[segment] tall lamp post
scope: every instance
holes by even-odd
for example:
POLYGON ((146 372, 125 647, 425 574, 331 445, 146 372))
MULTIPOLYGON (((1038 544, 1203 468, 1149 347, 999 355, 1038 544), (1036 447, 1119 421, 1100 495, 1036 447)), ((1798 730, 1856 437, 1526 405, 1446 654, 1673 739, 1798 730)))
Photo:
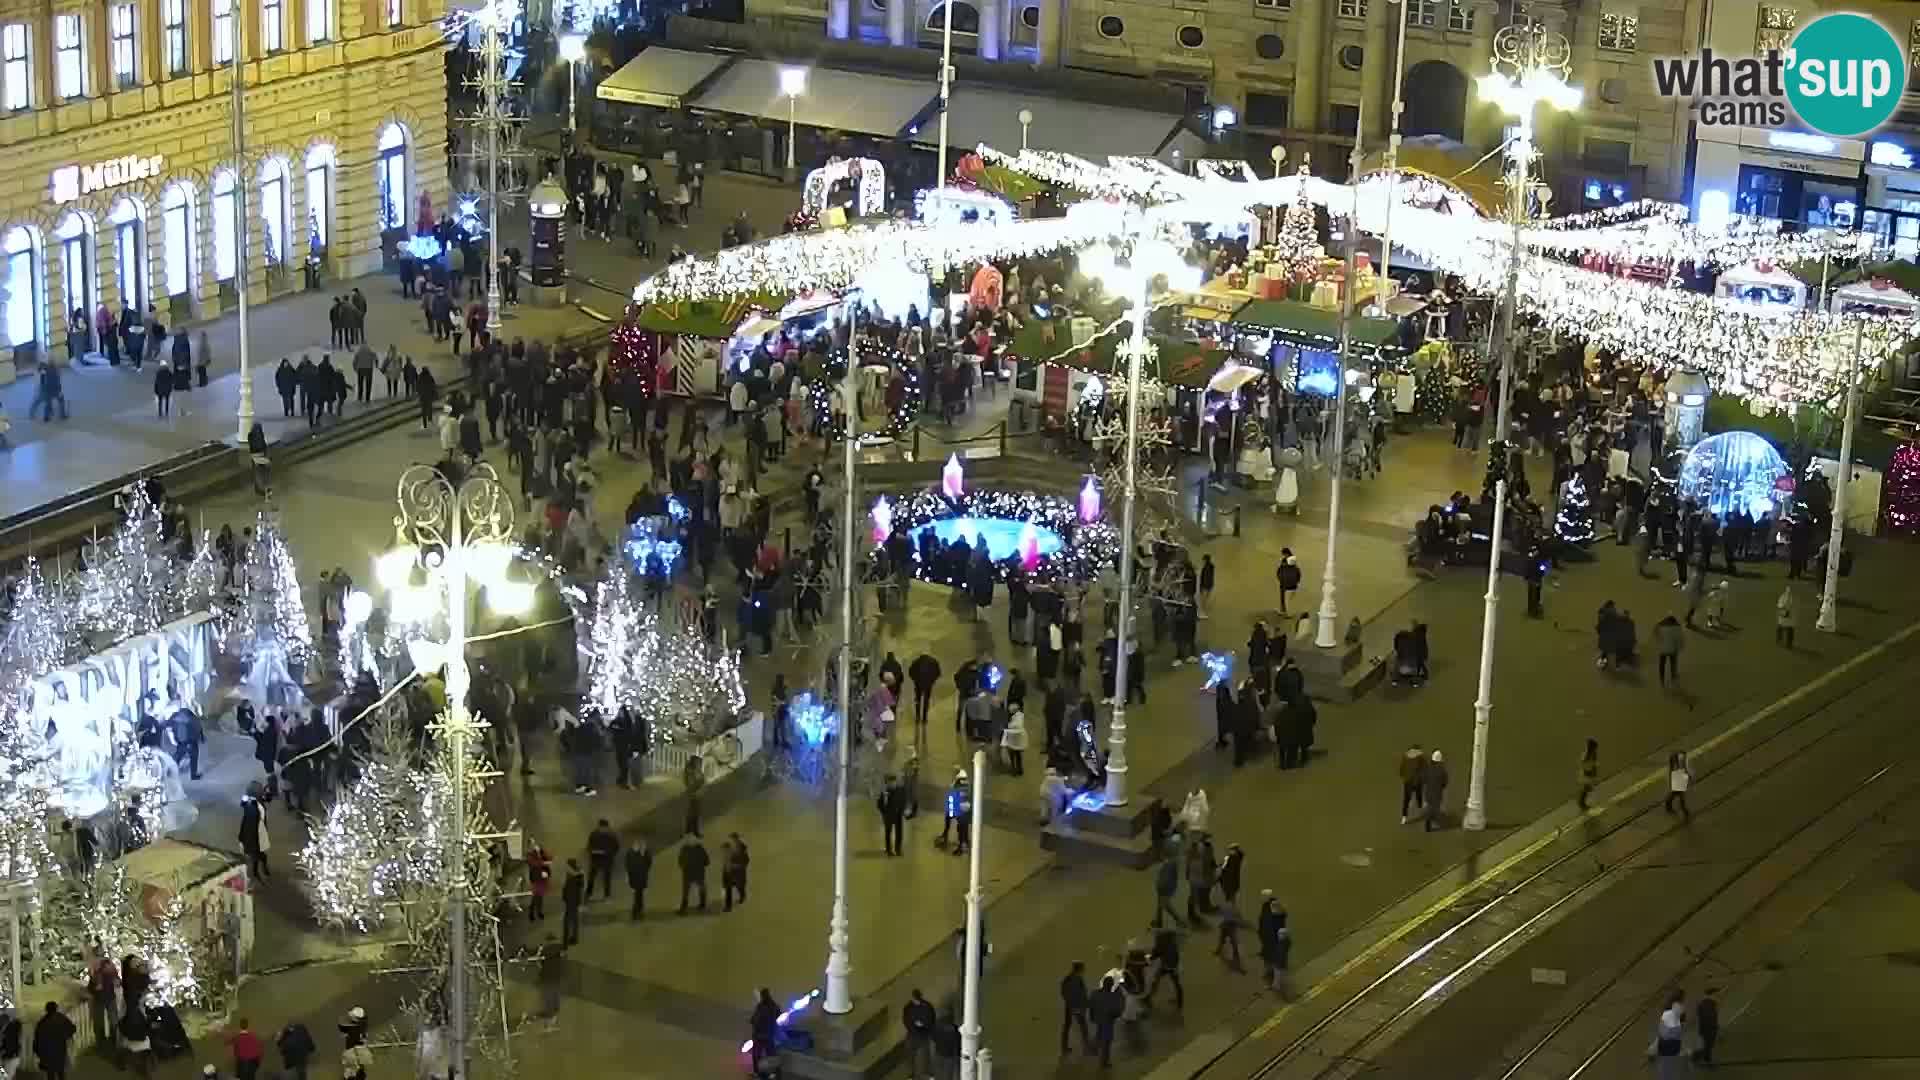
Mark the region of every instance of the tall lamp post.
MULTIPOLYGON (((1494 443, 1498 453, 1507 454, 1512 377, 1517 347, 1513 330, 1531 164, 1537 155, 1533 142, 1533 114, 1542 103, 1569 111, 1579 106, 1582 92, 1564 82, 1572 64, 1569 39, 1526 22, 1502 28, 1493 41, 1492 70, 1479 80, 1479 94, 1518 119, 1507 149, 1508 212, 1512 233, 1502 321, 1503 347, 1494 443)), ((1485 595, 1468 796, 1462 824, 1469 831, 1486 828, 1485 787, 1486 760, 1492 704, 1491 699, 1507 481, 1504 462, 1496 479, 1487 586, 1485 595)))
POLYGON ((839 713, 835 810, 834 887, 829 932, 829 957, 825 972, 827 981, 823 1008, 828 1014, 843 1015, 852 1011, 850 941, 847 897, 850 743, 854 720, 851 664, 854 641, 854 602, 856 597, 855 534, 857 530, 855 478, 858 439, 857 364, 852 343, 856 338, 852 324, 859 304, 849 301, 848 361, 842 384, 845 422, 840 524, 840 644, 837 675, 839 713))
POLYGON ((1029 129, 1034 119, 1034 114, 1030 109, 1022 108, 1017 115, 1021 128, 1021 149, 1023 153, 1028 149, 1029 137, 1029 129))
POLYGON ((1852 349, 1847 370, 1842 441, 1831 510, 1832 517, 1822 594, 1815 626, 1818 631, 1837 632, 1837 595, 1840 563, 1844 542, 1844 520, 1851 467, 1857 408, 1857 387, 1863 343, 1865 319, 1855 319, 1852 349))
POLYGON ((475 14, 482 30, 480 45, 481 72, 478 80, 482 98, 478 125, 484 132, 486 180, 484 187, 488 203, 488 270, 486 276, 487 329, 497 333, 502 324, 502 288, 500 280, 499 222, 501 150, 501 138, 512 118, 505 104, 507 85, 504 62, 505 54, 504 33, 518 6, 494 1, 475 14))
POLYGON ((1174 249, 1162 242, 1146 240, 1144 230, 1136 234, 1129 263, 1122 267, 1111 249, 1091 248, 1092 264, 1084 254, 1081 269, 1087 276, 1101 278, 1110 292, 1129 297, 1132 307, 1130 339, 1120 347, 1127 359, 1121 544, 1116 625, 1115 691, 1110 714, 1104 804, 1121 807, 1129 801, 1126 711, 1129 642, 1133 621, 1133 573, 1139 425, 1142 366, 1156 351, 1145 332, 1154 277, 1167 275, 1170 289, 1190 291, 1199 286, 1198 270, 1187 266, 1174 249))
POLYGON ((779 72, 780 87, 788 102, 789 121, 785 165, 786 179, 790 184, 796 178, 797 98, 806 92, 809 71, 802 67, 782 67, 779 72))
POLYGON ((1403 108, 1402 94, 1405 70, 1405 48, 1407 21, 1404 0, 1391 0, 1394 10, 1399 11, 1395 55, 1395 75, 1390 117, 1390 131, 1384 165, 1388 173, 1387 194, 1383 220, 1381 261, 1377 302, 1384 315, 1390 295, 1391 233, 1392 208, 1397 186, 1397 157, 1402 139, 1400 127, 1403 108))
POLYGON ((245 83, 243 62, 246 50, 245 17, 231 19, 234 37, 231 70, 231 138, 235 176, 234 229, 236 248, 235 280, 237 301, 237 327, 239 340, 237 366, 240 378, 236 443, 245 447, 255 418, 250 367, 248 291, 247 282, 250 217, 247 208, 248 167, 246 163, 244 106, 245 83))
POLYGON ((568 62, 569 81, 567 131, 571 137, 577 130, 577 64, 585 58, 586 35, 570 31, 560 35, 558 42, 560 56, 568 62))
POLYGON ((1356 254, 1358 243, 1359 170, 1362 158, 1366 102, 1363 96, 1356 119, 1355 140, 1350 156, 1350 185, 1354 193, 1352 216, 1349 222, 1341 323, 1341 335, 1334 403, 1334 423, 1331 455, 1326 455, 1331 473, 1327 552, 1322 578, 1322 597, 1317 613, 1314 643, 1317 648, 1332 649, 1343 640, 1337 625, 1337 544, 1344 464, 1347 358, 1350 342, 1351 311, 1354 305, 1356 254))
POLYGON ((470 680, 467 661, 469 585, 484 587, 490 606, 504 614, 524 612, 532 603, 532 585, 508 581, 505 571, 511 559, 514 519, 513 494, 489 465, 482 463, 455 489, 434 466, 416 465, 403 472, 398 483, 397 546, 377 559, 378 580, 393 594, 394 607, 428 612, 444 601, 448 633, 446 643, 410 639, 407 646, 416 670, 446 669, 447 713, 441 725, 452 765, 448 814, 450 879, 446 897, 448 937, 447 996, 450 1058, 459 1077, 467 1075, 467 902, 470 846, 493 838, 468 835, 466 799, 468 783, 485 778, 469 772, 469 748, 487 725, 470 714, 466 705, 470 680), (423 571, 426 585, 414 584, 423 571))

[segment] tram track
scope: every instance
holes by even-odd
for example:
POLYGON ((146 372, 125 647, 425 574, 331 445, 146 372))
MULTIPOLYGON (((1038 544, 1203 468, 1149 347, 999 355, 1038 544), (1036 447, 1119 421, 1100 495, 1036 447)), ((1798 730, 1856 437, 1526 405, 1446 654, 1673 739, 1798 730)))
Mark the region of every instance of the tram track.
MULTIPOLYGON (((1644 796, 1656 777, 1649 775, 1611 796, 1602 811, 1626 809, 1625 815, 1596 814, 1582 817, 1424 913, 1311 992, 1318 993, 1343 979, 1364 974, 1364 966, 1435 919, 1446 918, 1446 925, 1360 985, 1255 1065, 1245 1052, 1280 1028, 1297 1005, 1288 1008, 1209 1059, 1192 1076, 1225 1076, 1227 1058, 1252 1070, 1238 1074, 1266 1080, 1310 1076, 1318 1080, 1355 1074, 1371 1048, 1418 1017, 1451 989, 1513 950, 1540 927, 1551 923, 1618 878, 1633 861, 1674 835, 1675 829, 1659 818, 1661 801, 1644 796), (1434 963, 1455 950, 1466 956, 1435 970, 1434 963), (1550 845, 1578 837, 1566 851, 1552 853, 1550 845), (1511 870, 1521 875, 1509 884, 1497 880, 1511 870)), ((1857 673, 1794 702, 1780 716, 1783 699, 1701 743, 1701 749, 1713 749, 1767 721, 1771 723, 1731 753, 1708 759, 1694 790, 1717 793, 1695 812, 1703 817, 1737 796, 1782 775, 1781 764, 1799 760, 1895 698, 1912 693, 1915 674, 1901 669, 1893 646, 1920 628, 1910 627, 1863 661, 1857 673)), ((1780 842, 1786 843, 1819 820, 1818 814, 1780 842)), ((1871 784, 1886 774, 1882 769, 1862 784, 1871 784)), ((1838 806, 1861 788, 1842 794, 1838 806)))

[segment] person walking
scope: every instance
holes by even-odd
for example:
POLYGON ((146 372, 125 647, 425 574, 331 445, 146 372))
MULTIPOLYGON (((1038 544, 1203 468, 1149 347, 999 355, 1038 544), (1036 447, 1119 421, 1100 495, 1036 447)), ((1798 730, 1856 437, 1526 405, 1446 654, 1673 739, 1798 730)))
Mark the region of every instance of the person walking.
POLYGON ((361 403, 370 403, 372 398, 374 372, 379 363, 379 358, 370 345, 363 340, 353 355, 352 362, 356 383, 356 400, 361 403))
POLYGON ((32 1049, 40 1071, 47 1080, 65 1080, 70 1062, 71 1044, 77 1032, 75 1025, 63 1014, 57 1001, 48 1001, 41 1018, 35 1025, 32 1038, 32 1049))
POLYGON ((1686 799, 1693 778, 1690 766, 1683 751, 1677 751, 1670 755, 1668 766, 1668 792, 1663 806, 1669 815, 1673 814, 1677 804, 1684 822, 1690 822, 1692 816, 1686 799))
POLYGON ((1209 610, 1216 577, 1216 569, 1210 553, 1203 555, 1202 565, 1199 569, 1196 597, 1197 619, 1202 620, 1210 619, 1209 610))
POLYGON ((1588 737, 1579 765, 1578 774, 1579 792, 1577 802, 1580 810, 1584 812, 1589 808, 1589 799, 1597 784, 1599 773, 1598 757, 1599 747, 1597 739, 1588 737))
POLYGON ((1449 779, 1442 751, 1435 749, 1424 766, 1421 774, 1422 796, 1424 804, 1424 831, 1431 832, 1439 826, 1445 792, 1449 779))
POLYGON ((722 869, 723 911, 732 911, 736 901, 743 906, 747 899, 750 856, 747 845, 738 832, 730 833, 722 848, 722 869))
POLYGON ((1289 996, 1287 984, 1291 944, 1286 911, 1278 905, 1271 890, 1263 890, 1261 907, 1256 927, 1260 943, 1263 968, 1263 979, 1268 987, 1281 993, 1284 999, 1289 996))
POLYGON ((1796 612, 1795 596, 1791 584, 1785 586, 1776 601, 1776 643, 1790 650, 1794 647, 1796 612))
POLYGON ((1405 825, 1409 820, 1409 808, 1424 809, 1423 785, 1426 757, 1426 752, 1416 743, 1405 751, 1397 766, 1401 785, 1400 810, 1400 824, 1405 825))
POLYGON ((284 1071, 291 1080, 307 1080, 309 1064, 317 1049, 316 1045, 308 1028, 297 1020, 289 1022, 276 1036, 276 1045, 282 1061, 284 1071))
POLYGON ((567 862, 567 873, 563 882, 561 899, 563 905, 562 944, 566 946, 577 944, 580 939, 580 915, 587 888, 586 880, 577 859, 569 858, 567 862))
POLYGON ((551 1023, 556 1021, 560 1008, 562 991, 566 980, 566 968, 565 947, 550 933, 538 951, 539 966, 538 979, 542 1002, 541 1010, 537 1015, 551 1023))
POLYGON ((1095 1041, 1089 1028, 1090 995, 1085 976, 1084 962, 1076 960, 1071 963, 1069 972, 1060 980, 1059 991, 1063 1011, 1060 1033, 1060 1053, 1064 1056, 1070 1052, 1070 1033, 1078 1026, 1083 1053, 1090 1055, 1095 1053, 1095 1041))
POLYGON ((1175 996, 1174 1006, 1176 1010, 1184 1009, 1184 989, 1180 979, 1180 947, 1178 934, 1172 928, 1163 928, 1156 933, 1150 956, 1155 964, 1155 973, 1145 995, 1145 1003, 1150 1009, 1158 986, 1163 980, 1171 982, 1175 996))
POLYGON ((909 1080, 926 1080, 933 1076, 933 1034, 937 1019, 933 1005, 924 998, 921 989, 915 988, 910 991, 910 999, 902 1008, 901 1017, 906 1039, 909 1080))
POLYGON ((612 889, 613 866, 621 845, 608 820, 601 818, 590 833, 587 842, 589 872, 586 885, 586 895, 590 900, 596 880, 602 884, 602 898, 610 898, 612 889))
POLYGON ((1653 1039, 1649 1049, 1649 1056, 1655 1063, 1655 1076, 1660 1080, 1678 1080, 1685 1074, 1686 1061, 1683 1055, 1685 1020, 1684 991, 1676 990, 1657 1020, 1653 1039))
POLYGON ((643 836, 625 854, 625 872, 633 897, 630 919, 637 921, 643 918, 645 895, 649 881, 653 859, 653 854, 647 841, 643 836))
POLYGON ((270 836, 261 799, 262 787, 257 781, 249 785, 242 801, 242 816, 237 837, 245 854, 249 875, 261 882, 272 879, 267 857, 270 850, 270 836))
POLYGON ((1111 1053, 1117 1024, 1125 1011, 1125 1001, 1112 976, 1102 977, 1100 988, 1092 996, 1089 1005, 1089 1012, 1093 1021, 1100 1064, 1104 1068, 1111 1066, 1111 1053))
POLYGON ((1682 647, 1684 634, 1678 619, 1670 614, 1655 625, 1653 635, 1657 656, 1659 684, 1663 687, 1678 681, 1678 659, 1682 647))
POLYGON ((780 1009, 767 988, 761 987, 750 1018, 750 1059, 755 1075, 759 1074, 759 1065, 769 1057, 778 1053, 778 1041, 780 1009))
POLYGON ((97 938, 92 945, 93 961, 88 972, 87 986, 89 1018, 97 1047, 107 1048, 113 1045, 118 1026, 120 976, 118 967, 97 938))
POLYGON ((545 900, 550 890, 551 866, 551 857, 535 840, 529 848, 526 858, 530 897, 528 912, 530 922, 543 922, 545 917, 545 900))
POLYGON ((711 860, 708 852, 697 833, 689 833, 679 849, 678 862, 682 880, 681 900, 678 914, 685 915, 688 911, 688 901, 691 893, 697 891, 699 898, 699 909, 704 912, 707 906, 706 872, 711 860))
POLYGON ((1709 1068, 1714 1066, 1713 1056, 1720 1029, 1719 1007, 1717 997, 1721 991, 1719 987, 1709 986, 1696 1004, 1695 1021, 1698 1044, 1692 1056, 1696 1064, 1709 1068))
POLYGON ((156 401, 156 418, 167 418, 170 414, 170 401, 174 388, 172 372, 164 367, 158 367, 154 378, 153 391, 156 401))
POLYGON ((1297 559, 1289 548, 1283 548, 1281 559, 1276 569, 1276 576, 1279 588, 1279 613, 1284 616, 1289 614, 1287 603, 1289 595, 1300 588, 1302 576, 1297 559))
POLYGON ((886 778, 884 786, 878 798, 878 808, 883 824, 883 845, 886 856, 899 856, 903 854, 904 844, 904 824, 909 798, 905 786, 897 776, 889 774, 886 778))
POLYGON ((1239 932, 1246 925, 1236 900, 1231 897, 1224 897, 1217 909, 1217 925, 1218 931, 1214 955, 1226 961, 1230 968, 1236 972, 1244 971, 1239 942, 1239 932))
POLYGON ((1155 878, 1155 908, 1151 927, 1160 929, 1168 919, 1178 925, 1184 925, 1173 906, 1173 898, 1177 893, 1180 876, 1180 866, 1174 857, 1169 856, 1162 861, 1155 878))
POLYGON ((249 1020, 243 1016, 238 1019, 234 1031, 227 1037, 234 1061, 234 1075, 237 1080, 256 1080, 264 1055, 264 1047, 257 1034, 251 1030, 249 1020))

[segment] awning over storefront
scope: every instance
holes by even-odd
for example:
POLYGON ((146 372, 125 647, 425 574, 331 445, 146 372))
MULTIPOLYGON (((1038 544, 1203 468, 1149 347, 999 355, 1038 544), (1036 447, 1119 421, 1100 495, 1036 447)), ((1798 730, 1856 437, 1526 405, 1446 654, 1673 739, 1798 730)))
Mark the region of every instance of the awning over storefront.
POLYGON ((739 57, 688 51, 656 46, 645 50, 599 85, 595 94, 600 100, 669 108, 678 108, 684 99, 725 66, 738 61, 739 57))
MULTIPOLYGON (((1029 144, 1103 163, 1111 156, 1155 156, 1178 147, 1188 154, 1195 152, 1184 140, 1176 140, 1182 116, 1139 109, 1056 99, 1020 92, 979 88, 960 84, 953 89, 949 105, 949 146, 970 148, 982 143, 1012 154, 1022 146, 1019 112, 1030 109, 1034 118, 1029 131, 1029 144)), ((914 141, 932 147, 938 138, 937 118, 924 126, 914 141)))
MULTIPOLYGON (((1341 336, 1341 313, 1294 301, 1254 300, 1240 309, 1233 318, 1233 325, 1244 329, 1270 331, 1284 339, 1322 349, 1337 347, 1341 336)), ((1391 319, 1354 316, 1351 320, 1349 335, 1354 345, 1369 352, 1399 353, 1400 332, 1398 321, 1391 319)))
MULTIPOLYGON (((797 125, 891 138, 906 134, 912 119, 927 107, 939 91, 931 82, 852 73, 817 67, 809 69, 806 89, 792 104, 797 125)), ((699 109, 787 122, 789 102, 780 85, 781 63, 742 59, 722 73, 692 105, 699 109)))

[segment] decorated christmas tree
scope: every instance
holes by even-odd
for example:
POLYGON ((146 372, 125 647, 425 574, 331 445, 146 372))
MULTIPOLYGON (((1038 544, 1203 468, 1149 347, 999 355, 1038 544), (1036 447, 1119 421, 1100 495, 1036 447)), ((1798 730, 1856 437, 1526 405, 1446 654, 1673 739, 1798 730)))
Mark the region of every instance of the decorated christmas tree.
POLYGON ((121 522, 111 534, 85 549, 86 566, 80 575, 76 596, 78 628, 91 648, 103 648, 153 630, 184 613, 181 597, 185 584, 173 546, 168 541, 160 507, 154 502, 144 484, 130 484, 119 496, 121 522))
POLYGON ((35 559, 29 557, 13 583, 0 639, 0 882, 28 882, 54 871, 56 863, 47 842, 47 819, 57 791, 53 750, 25 707, 25 694, 35 679, 57 668, 64 661, 65 629, 61 623, 66 607, 35 559))
POLYGON ((1293 203, 1285 210, 1276 242, 1280 259, 1287 268, 1289 277, 1296 281, 1310 278, 1320 265, 1326 253, 1319 242, 1315 207, 1309 199, 1307 189, 1310 178, 1308 166, 1304 161, 1297 172, 1299 181, 1293 203))
POLYGON ((659 336, 642 328, 629 318, 611 331, 608 372, 613 382, 634 395, 626 400, 650 400, 656 396, 658 389, 659 336))
POLYGON ((596 590, 594 612, 588 628, 590 654, 586 705, 610 720, 624 706, 641 722, 649 725, 651 741, 704 740, 725 726, 747 704, 738 651, 710 645, 698 624, 659 616, 648 603, 625 559, 611 559, 596 590))
POLYGON ((1583 476, 1576 470, 1562 486, 1554 526, 1556 535, 1563 541, 1575 544, 1585 544, 1593 539, 1595 532, 1592 517, 1592 507, 1583 476))
POLYGON ((317 919, 322 925, 366 931, 396 915, 396 907, 435 889, 447 876, 448 859, 440 820, 447 792, 434 773, 413 764, 411 735, 398 720, 368 718, 362 722, 376 725, 367 751, 358 758, 358 777, 348 789, 339 793, 312 825, 310 842, 295 856, 306 878, 304 884, 317 919))
POLYGON ((263 647, 280 649, 289 663, 302 663, 312 651, 312 635, 293 558, 277 519, 263 510, 256 518, 253 543, 247 550, 241 574, 241 624, 238 628, 240 650, 253 654, 263 647))

